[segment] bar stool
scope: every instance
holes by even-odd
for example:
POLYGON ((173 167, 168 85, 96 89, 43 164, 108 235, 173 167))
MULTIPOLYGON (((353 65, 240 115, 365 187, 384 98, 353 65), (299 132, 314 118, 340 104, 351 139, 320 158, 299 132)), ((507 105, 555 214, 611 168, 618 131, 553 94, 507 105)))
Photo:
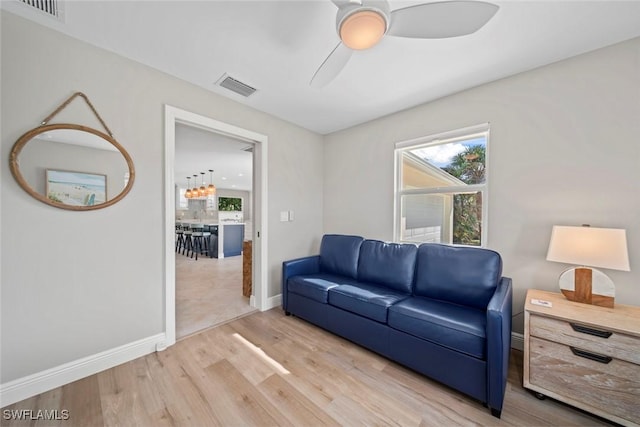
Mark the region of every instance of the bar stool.
POLYGON ((193 257, 193 241, 192 237, 193 231, 188 224, 183 224, 183 228, 184 244, 182 249, 182 253, 184 256, 186 251, 186 256, 189 256, 189 252, 191 252, 191 257, 193 257))
POLYGON ((175 251, 176 253, 180 251, 183 247, 185 243, 185 240, 183 226, 181 223, 176 223, 175 226, 176 240, 175 247, 175 251))
POLYGON ((199 255, 209 254, 209 239, 211 235, 211 231, 205 231, 204 225, 200 224, 192 225, 192 235, 193 243, 192 258, 193 256, 193 252, 195 252, 197 261, 199 255))

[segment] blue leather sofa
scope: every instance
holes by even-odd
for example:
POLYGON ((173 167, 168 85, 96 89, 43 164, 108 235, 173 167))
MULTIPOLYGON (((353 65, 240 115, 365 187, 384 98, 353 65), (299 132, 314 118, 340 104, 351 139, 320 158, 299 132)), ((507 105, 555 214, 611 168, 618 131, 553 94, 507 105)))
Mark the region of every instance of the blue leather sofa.
POLYGON ((420 245, 389 243, 344 235, 324 235, 318 255, 283 262, 283 308, 287 315, 293 314, 475 398, 490 408, 492 414, 499 418, 502 411, 510 351, 512 308, 512 286, 510 278, 502 277, 502 262, 499 253, 485 249, 424 243, 420 245))

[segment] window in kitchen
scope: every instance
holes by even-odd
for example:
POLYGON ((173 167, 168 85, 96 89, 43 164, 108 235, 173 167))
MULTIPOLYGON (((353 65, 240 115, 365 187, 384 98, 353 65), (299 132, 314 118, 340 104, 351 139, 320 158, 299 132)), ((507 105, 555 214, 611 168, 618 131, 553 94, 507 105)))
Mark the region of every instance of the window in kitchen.
POLYGON ((185 210, 188 209, 188 200, 185 196, 186 188, 178 188, 177 208, 181 210, 185 210))
POLYGON ((485 124, 429 136, 396 144, 395 156, 396 160, 395 220, 395 241, 420 243, 427 242, 474 246, 482 246, 486 245, 487 203, 487 187, 488 183, 487 162, 489 131, 489 124, 485 124))

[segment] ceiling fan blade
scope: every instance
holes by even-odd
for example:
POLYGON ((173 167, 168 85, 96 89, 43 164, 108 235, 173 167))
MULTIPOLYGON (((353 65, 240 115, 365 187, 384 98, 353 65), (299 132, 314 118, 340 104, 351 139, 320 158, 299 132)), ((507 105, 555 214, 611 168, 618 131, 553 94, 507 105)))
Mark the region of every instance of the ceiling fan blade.
POLYGON ((333 80, 342 70, 346 65, 352 54, 352 50, 340 42, 337 46, 325 60, 318 69, 310 81, 310 85, 313 87, 319 88, 324 86, 333 80))
POLYGON ((443 1, 445 2, 427 3, 395 10, 391 12, 391 23, 387 34, 393 36, 416 38, 444 38, 461 36, 473 33, 486 24, 495 14, 500 7, 492 3, 473 1, 443 1))
POLYGON ((338 8, 342 8, 346 6, 355 5, 362 5, 362 1, 360 0, 331 0, 338 8))

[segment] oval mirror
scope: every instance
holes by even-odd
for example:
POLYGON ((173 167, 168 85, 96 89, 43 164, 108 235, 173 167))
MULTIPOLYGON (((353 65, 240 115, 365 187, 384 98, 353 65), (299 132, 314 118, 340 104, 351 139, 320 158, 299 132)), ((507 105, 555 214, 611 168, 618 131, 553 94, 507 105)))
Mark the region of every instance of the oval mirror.
POLYGON ((10 166, 12 174, 21 187, 33 197, 47 204, 60 208, 71 210, 90 210, 103 208, 112 205, 124 197, 131 189, 135 175, 132 159, 123 147, 112 137, 93 128, 72 124, 49 124, 35 128, 21 136, 13 146, 10 157, 10 166))

